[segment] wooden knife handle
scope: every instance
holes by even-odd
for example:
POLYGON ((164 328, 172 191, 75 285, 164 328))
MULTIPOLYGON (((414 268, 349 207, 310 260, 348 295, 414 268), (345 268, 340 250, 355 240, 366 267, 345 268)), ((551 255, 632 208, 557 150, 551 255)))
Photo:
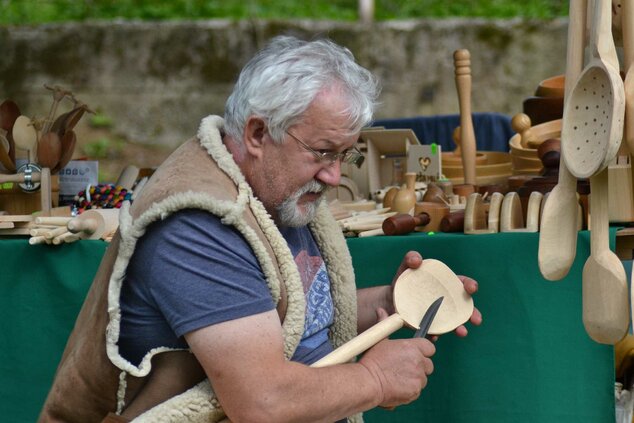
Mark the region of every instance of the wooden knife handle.
POLYGON ((442 218, 440 225, 440 231, 445 232, 463 232, 464 228, 464 210, 459 210, 453 212, 442 218))

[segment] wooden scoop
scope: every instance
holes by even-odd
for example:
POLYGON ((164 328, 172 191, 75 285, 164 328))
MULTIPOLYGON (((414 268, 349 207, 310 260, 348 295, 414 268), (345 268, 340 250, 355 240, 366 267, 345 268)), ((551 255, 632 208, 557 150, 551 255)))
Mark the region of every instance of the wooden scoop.
POLYGON ((591 254, 584 266, 582 276, 583 321, 586 331, 591 338, 597 342, 605 344, 614 344, 620 340, 626 335, 629 325, 629 297, 627 280, 622 262, 615 253, 609 249, 608 195, 607 178, 608 171, 606 169, 590 179, 591 187, 591 254))
POLYGON ((401 274, 395 284, 394 291, 394 305, 396 312, 338 348, 312 365, 312 367, 321 367, 347 362, 406 325, 416 330, 425 312, 437 298, 444 296, 443 302, 429 330, 429 334, 438 335, 449 332, 468 320, 473 311, 473 299, 466 292, 461 281, 445 264, 437 260, 426 259, 418 269, 408 269, 401 274))
POLYGON ((37 132, 30 118, 22 115, 17 118, 13 126, 12 133, 14 141, 17 147, 28 151, 29 158, 29 162, 33 162, 35 150, 37 142, 37 132))
POLYGON ((579 178, 587 178, 599 172, 606 167, 618 151, 623 135, 625 104, 624 86, 618 70, 618 61, 611 33, 611 0, 596 0, 592 21, 591 38, 591 58, 572 90, 564 108, 562 136, 567 141, 561 145, 566 165, 573 175, 579 178))
MULTIPOLYGON (((560 158, 559 165, 558 183, 549 194, 547 201, 544 201, 541 219, 538 253, 538 262, 540 271, 544 278, 551 281, 556 281, 565 277, 569 271, 576 255, 577 233, 578 202, 576 190, 577 182, 566 166, 565 160, 560 158)), ((586 0, 570 1, 565 82, 564 103, 568 103, 573 86, 583 67, 586 14, 586 0)), ((570 142, 569 137, 571 132, 566 132, 561 135, 560 148, 560 156, 565 156, 564 145, 570 142)), ((575 118, 569 114, 566 119, 575 118)))
POLYGON ((62 149, 61 141, 56 132, 46 132, 40 139, 37 144, 37 163, 52 170, 58 164, 61 157, 62 149))
POLYGON ((59 170, 65 167, 71 159, 73 155, 76 143, 76 136, 74 131, 70 131, 65 133, 61 140, 61 146, 62 144, 61 152, 61 156, 57 165, 51 170, 52 174, 59 172, 59 170))

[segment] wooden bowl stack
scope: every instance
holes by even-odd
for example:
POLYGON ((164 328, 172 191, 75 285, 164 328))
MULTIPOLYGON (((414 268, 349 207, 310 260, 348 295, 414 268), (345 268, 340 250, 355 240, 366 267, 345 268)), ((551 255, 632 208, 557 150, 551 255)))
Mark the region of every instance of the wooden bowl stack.
MULTIPOLYGON (((476 151, 476 184, 479 186, 484 185, 505 184, 507 179, 512 173, 511 159, 509 153, 492 151, 476 151)), ((464 171, 460 152, 459 127, 457 127, 453 135, 454 140, 459 148, 452 152, 442 153, 442 172, 446 178, 455 185, 464 183, 464 171)))

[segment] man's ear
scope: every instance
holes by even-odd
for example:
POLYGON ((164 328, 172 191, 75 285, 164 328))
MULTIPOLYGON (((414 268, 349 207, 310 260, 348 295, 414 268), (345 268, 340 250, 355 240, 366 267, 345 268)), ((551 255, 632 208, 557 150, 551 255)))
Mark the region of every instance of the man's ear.
POLYGON ((244 131, 244 144, 249 155, 256 157, 262 157, 265 139, 268 134, 266 122, 262 118, 255 116, 251 116, 247 120, 244 131))

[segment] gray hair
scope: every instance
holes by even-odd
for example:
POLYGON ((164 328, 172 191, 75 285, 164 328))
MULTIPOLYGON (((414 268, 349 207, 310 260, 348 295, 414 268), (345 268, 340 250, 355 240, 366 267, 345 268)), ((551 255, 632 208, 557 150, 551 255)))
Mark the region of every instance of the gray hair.
POLYGON ((302 116, 314 99, 323 89, 337 85, 347 97, 348 107, 343 112, 348 116, 351 134, 370 124, 380 89, 377 79, 366 69, 356 63, 352 54, 349 50, 325 39, 313 41, 305 41, 289 36, 279 36, 272 39, 270 43, 247 63, 241 72, 233 91, 225 104, 225 131, 238 141, 242 140, 244 127, 248 118, 255 115, 266 120, 271 138, 281 142, 287 129, 300 121, 302 116))

